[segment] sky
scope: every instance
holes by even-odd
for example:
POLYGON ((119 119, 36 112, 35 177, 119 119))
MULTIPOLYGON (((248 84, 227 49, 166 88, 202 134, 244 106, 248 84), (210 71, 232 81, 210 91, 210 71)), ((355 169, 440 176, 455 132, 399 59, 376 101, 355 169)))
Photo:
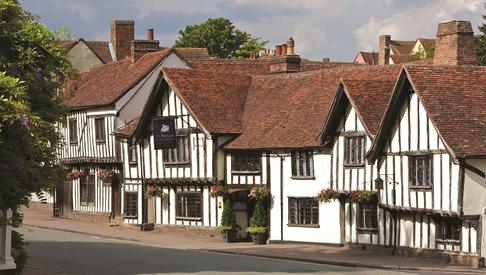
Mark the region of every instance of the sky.
POLYGON ((295 41, 295 51, 303 57, 318 61, 327 56, 333 61, 352 61, 358 50, 368 51, 377 50, 379 35, 388 34, 395 40, 413 40, 419 37, 434 38, 438 23, 453 20, 467 20, 472 22, 473 28, 476 33, 478 24, 486 23, 480 16, 486 13, 485 0, 19 0, 24 8, 39 16, 41 21, 53 30, 62 27, 75 34, 77 38, 89 40, 110 40, 110 22, 114 19, 135 19, 135 38, 145 39, 147 28, 155 28, 155 38, 160 41, 161 46, 171 46, 178 37, 178 30, 183 29, 186 25, 204 22, 207 18, 223 16, 229 19, 240 29, 269 41, 267 47, 272 48, 277 44, 285 43, 291 35, 295 41))

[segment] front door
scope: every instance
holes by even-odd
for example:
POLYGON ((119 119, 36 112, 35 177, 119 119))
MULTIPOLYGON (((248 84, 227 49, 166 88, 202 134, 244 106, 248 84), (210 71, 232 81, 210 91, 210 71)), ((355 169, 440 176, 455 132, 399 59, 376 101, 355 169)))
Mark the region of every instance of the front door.
POLYGON ((249 225, 249 217, 250 219, 249 210, 250 212, 248 199, 249 191, 247 190, 240 190, 231 193, 231 197, 233 208, 234 214, 235 212, 236 222, 239 227, 237 233, 237 238, 240 240, 249 240, 249 235, 246 231, 249 225))
POLYGON ((71 181, 67 180, 65 180, 62 184, 58 185, 56 189, 56 198, 55 202, 56 210, 54 214, 54 215, 59 217, 62 218, 70 218, 72 214, 72 186, 71 181))

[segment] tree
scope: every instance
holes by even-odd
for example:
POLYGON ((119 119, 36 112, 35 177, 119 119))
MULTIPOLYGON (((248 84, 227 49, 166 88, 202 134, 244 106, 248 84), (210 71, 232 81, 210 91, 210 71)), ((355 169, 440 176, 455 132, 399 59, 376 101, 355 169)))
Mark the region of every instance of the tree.
MULTIPOLYGON (((483 34, 481 34, 476 37, 477 45, 477 56, 478 62, 477 60, 478 65, 486 66, 486 24, 482 23, 479 27, 478 25, 479 31, 483 34)), ((481 17, 485 20, 486 20, 486 14, 481 17)), ((486 9, 486 5, 485 3, 485 7, 486 9)))
POLYGON ((234 213, 232 208, 232 204, 229 198, 227 198, 224 204, 223 209, 221 220, 221 224, 218 228, 219 231, 222 232, 231 230, 235 230, 237 226, 236 225, 236 218, 235 213, 234 213))
POLYGON ((26 204, 31 193, 51 189, 63 178, 64 174, 62 167, 56 163, 56 153, 59 147, 60 137, 56 129, 56 123, 61 123, 66 111, 58 94, 60 84, 65 77, 72 76, 76 74, 62 50, 57 45, 57 41, 53 34, 42 24, 38 22, 38 18, 22 8, 16 0, 0 0, 0 177, 2 181, 0 185, 0 209, 10 208, 16 211, 20 205, 26 204))
POLYGON ((203 23, 195 25, 187 25, 184 29, 179 31, 179 37, 175 42, 175 47, 200 47, 207 48, 210 56, 221 58, 248 58, 252 52, 257 52, 263 49, 268 42, 269 41, 264 41, 259 37, 253 37, 249 34, 236 28, 230 20, 220 17, 218 18, 210 18, 203 23))

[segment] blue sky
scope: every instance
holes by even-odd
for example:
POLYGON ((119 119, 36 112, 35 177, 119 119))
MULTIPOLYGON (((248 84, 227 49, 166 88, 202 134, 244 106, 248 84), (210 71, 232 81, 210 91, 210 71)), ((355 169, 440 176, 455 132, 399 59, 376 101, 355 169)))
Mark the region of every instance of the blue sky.
POLYGON ((477 33, 477 25, 482 23, 481 14, 486 14, 483 0, 175 0, 19 0, 23 7, 40 16, 42 21, 51 29, 62 27, 75 34, 77 38, 93 40, 109 40, 110 25, 111 19, 135 19, 136 38, 145 38, 147 28, 155 28, 155 36, 163 46, 171 46, 176 39, 178 30, 189 24, 196 24, 204 21, 208 18, 222 16, 230 19, 238 28, 270 41, 269 47, 285 42, 290 35, 295 38, 296 52, 307 58, 317 60, 327 56, 336 61, 351 61, 358 50, 376 50, 379 34, 390 34, 395 40, 410 40, 420 37, 434 37, 438 22, 447 21, 456 19, 472 21, 473 28, 477 33))

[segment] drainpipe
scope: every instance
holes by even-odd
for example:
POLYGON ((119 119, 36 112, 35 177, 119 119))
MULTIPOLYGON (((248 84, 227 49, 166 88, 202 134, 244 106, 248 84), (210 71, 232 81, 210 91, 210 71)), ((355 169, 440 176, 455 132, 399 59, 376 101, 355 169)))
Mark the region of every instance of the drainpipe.
POLYGON ((142 221, 141 230, 144 231, 144 228, 147 224, 148 217, 147 216, 147 202, 144 193, 146 189, 145 176, 144 168, 143 147, 143 140, 139 140, 138 145, 139 143, 140 153, 140 176, 142 183, 142 221))
POLYGON ((278 153, 274 153, 280 158, 280 225, 281 241, 283 241, 284 240, 283 235, 283 165, 285 158, 278 154, 278 153))

